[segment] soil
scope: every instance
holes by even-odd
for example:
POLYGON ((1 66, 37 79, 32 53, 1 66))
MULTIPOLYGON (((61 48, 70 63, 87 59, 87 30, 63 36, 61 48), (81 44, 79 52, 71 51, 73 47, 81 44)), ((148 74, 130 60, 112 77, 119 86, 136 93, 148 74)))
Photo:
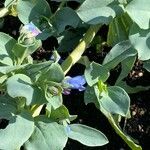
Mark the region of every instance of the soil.
MULTIPOLYGON (((109 144, 102 147, 95 147, 93 148, 85 146, 73 140, 69 140, 64 150, 129 150, 130 148, 124 142, 114 131, 111 127, 107 120, 93 104, 85 105, 83 99, 83 92, 79 92, 74 89, 69 96, 64 96, 64 103, 67 107, 72 115, 77 113, 78 117, 73 123, 79 123, 91 126, 103 132, 107 136, 109 140, 109 144)), ((141 92, 134 94, 130 95, 131 101, 131 106, 130 108, 132 117, 125 122, 125 131, 132 137, 139 141, 139 144, 142 146, 143 150, 150 150, 150 90, 148 91, 141 92)), ((147 71, 142 68, 142 62, 135 63, 135 66, 127 78, 125 79, 130 86, 142 85, 147 86, 145 85, 150 85, 150 81, 149 79, 150 75, 147 71), (142 76, 139 76, 139 72, 142 72, 142 76)), ((45 59, 47 60, 51 57, 52 50, 58 46, 57 40, 53 37, 49 37, 46 41, 43 42, 43 47, 33 54, 34 59, 41 60, 45 59)), ((9 34, 15 38, 19 37, 19 29, 21 22, 16 17, 8 16, 4 18, 4 25, 0 32, 4 32, 9 34)), ((107 53, 111 48, 107 46, 104 46, 103 54, 101 53, 97 53, 91 49, 88 49, 85 54, 89 57, 89 59, 99 63, 101 63, 103 59, 107 53)), ((84 68, 82 65, 76 64, 69 73, 70 76, 75 76, 84 73, 84 68)), ((113 85, 120 72, 120 67, 116 67, 111 73, 111 75, 108 81, 109 85, 113 85)), ((105 25, 98 34, 101 34, 106 40, 106 34, 108 29, 105 25)), ((0 123, 0 128, 4 128, 5 120, 0 123)), ((69 54, 65 53, 67 54, 62 54, 63 57, 65 57, 69 54)), ((3 5, 0 3, 0 7, 3 5)), ((123 123, 124 126, 124 120, 123 123)))

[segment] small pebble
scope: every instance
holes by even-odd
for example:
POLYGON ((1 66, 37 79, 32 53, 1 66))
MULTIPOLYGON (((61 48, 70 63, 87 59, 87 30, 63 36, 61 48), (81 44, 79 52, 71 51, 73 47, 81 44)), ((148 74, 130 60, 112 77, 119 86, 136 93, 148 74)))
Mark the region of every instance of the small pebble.
POLYGON ((136 112, 134 111, 132 111, 132 116, 135 116, 136 114, 136 112))

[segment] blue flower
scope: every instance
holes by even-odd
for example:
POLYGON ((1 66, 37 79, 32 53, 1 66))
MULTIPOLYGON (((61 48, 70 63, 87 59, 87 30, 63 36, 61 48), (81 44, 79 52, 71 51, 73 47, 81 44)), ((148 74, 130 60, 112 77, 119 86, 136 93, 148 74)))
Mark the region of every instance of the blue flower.
POLYGON ((32 23, 27 23, 29 24, 24 25, 21 30, 21 33, 25 33, 29 38, 31 37, 35 37, 42 32, 32 23))
POLYGON ((65 83, 67 83, 70 87, 68 88, 73 89, 79 89, 77 90, 81 91, 85 90, 85 87, 83 86, 86 82, 85 77, 83 76, 77 76, 75 77, 68 77, 65 79, 65 83))

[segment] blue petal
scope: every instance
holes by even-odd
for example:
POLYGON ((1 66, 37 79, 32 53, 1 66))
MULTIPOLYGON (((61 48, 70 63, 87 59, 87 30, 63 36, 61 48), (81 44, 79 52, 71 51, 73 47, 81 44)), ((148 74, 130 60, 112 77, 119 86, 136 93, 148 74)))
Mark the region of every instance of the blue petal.
POLYGON ((32 23, 27 23, 29 24, 24 25, 22 29, 24 32, 28 32, 32 34, 32 36, 36 36, 42 32, 32 23))
POLYGON ((86 82, 85 77, 83 76, 78 76, 71 78, 70 76, 69 80, 68 78, 66 82, 70 85, 72 89, 79 89, 77 90, 81 91, 85 90, 85 87, 83 86, 86 82))

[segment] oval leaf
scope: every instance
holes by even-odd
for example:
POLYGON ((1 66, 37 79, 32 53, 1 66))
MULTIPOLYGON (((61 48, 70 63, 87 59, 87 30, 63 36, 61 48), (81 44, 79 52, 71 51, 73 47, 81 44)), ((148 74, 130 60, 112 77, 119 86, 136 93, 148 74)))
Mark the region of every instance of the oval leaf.
POLYGON ((8 35, 4 33, 0 33, 0 63, 7 65, 11 65, 11 66, 13 65, 13 61, 12 60, 13 56, 12 49, 15 44, 16 44, 16 40, 11 37, 8 35))
POLYGON ((21 114, 14 116, 9 120, 9 124, 5 129, 1 129, 0 132, 0 149, 7 150, 16 150, 20 149, 20 148, 29 138, 33 132, 34 130, 34 123, 32 117, 29 113, 25 112, 22 112, 21 114))
POLYGON ((100 80, 102 80, 104 82, 108 79, 109 75, 109 73, 107 69, 108 68, 106 68, 99 64, 94 62, 92 62, 89 67, 85 69, 85 73, 84 74, 87 82, 89 86, 91 86, 98 82, 100 80))
POLYGON ((146 60, 150 59, 150 29, 146 30, 143 30, 139 28, 136 24, 133 24, 130 30, 130 34, 129 37, 130 41, 133 46, 138 52, 138 58, 141 60, 146 60))
POLYGON ((104 24, 108 24, 112 19, 113 18, 115 17, 115 12, 112 8, 108 6, 112 1, 113 3, 113 0, 85 0, 82 5, 81 5, 77 11, 77 13, 81 19, 82 20, 87 23, 92 24, 97 24, 101 23, 104 24))
POLYGON ((48 3, 47 4, 46 0, 37 0, 39 1, 33 0, 28 1, 26 0, 19 0, 17 3, 17 8, 18 16, 22 23, 26 24, 32 21, 36 18, 37 19, 42 16, 47 17, 49 18, 51 14, 51 10, 48 3))
POLYGON ((63 149, 65 146, 68 139, 67 135, 66 135, 64 127, 55 122, 46 121, 46 122, 41 120, 36 123, 35 129, 31 137, 25 144, 25 148, 28 150, 42 150, 40 149, 47 150, 63 150, 63 149))
POLYGON ((44 93, 42 93, 42 91, 35 86, 33 87, 31 79, 27 76, 23 74, 17 74, 9 78, 8 79, 6 83, 7 85, 7 91, 10 96, 14 98, 18 97, 22 97, 26 98, 26 103, 27 105, 34 104, 41 104, 45 103, 46 99, 45 101, 44 93))
POLYGON ((130 56, 134 56, 138 53, 137 52, 134 48, 133 49, 131 43, 128 41, 123 41, 119 43, 114 46, 111 50, 106 56, 103 62, 103 65, 110 70, 111 69, 112 69, 117 66, 117 65, 128 57, 130 56))
POLYGON ((68 7, 66 7, 62 9, 56 13, 54 20, 54 25, 56 28, 59 34, 60 33, 64 31, 66 26, 68 25, 73 27, 76 28, 80 20, 78 16, 74 10, 68 7))
POLYGON ((125 91, 125 90, 117 86, 111 86, 113 87, 108 87, 108 92, 103 91, 100 95, 99 100, 100 105, 109 112, 111 113, 118 114, 123 115, 121 116, 126 116, 129 110, 130 103, 130 99, 128 95, 125 91))
POLYGON ((132 0, 127 6, 126 8, 127 12, 134 22, 136 22, 140 27, 140 28, 144 29, 148 29, 149 28, 150 14, 150 1, 148 0, 132 0))
POLYGON ((100 146, 104 145, 108 143, 108 140, 105 135, 101 132, 95 129, 84 125, 78 124, 73 124, 69 126, 70 128, 70 130, 68 132, 68 137, 74 140, 76 140, 85 145, 90 146, 100 146))

